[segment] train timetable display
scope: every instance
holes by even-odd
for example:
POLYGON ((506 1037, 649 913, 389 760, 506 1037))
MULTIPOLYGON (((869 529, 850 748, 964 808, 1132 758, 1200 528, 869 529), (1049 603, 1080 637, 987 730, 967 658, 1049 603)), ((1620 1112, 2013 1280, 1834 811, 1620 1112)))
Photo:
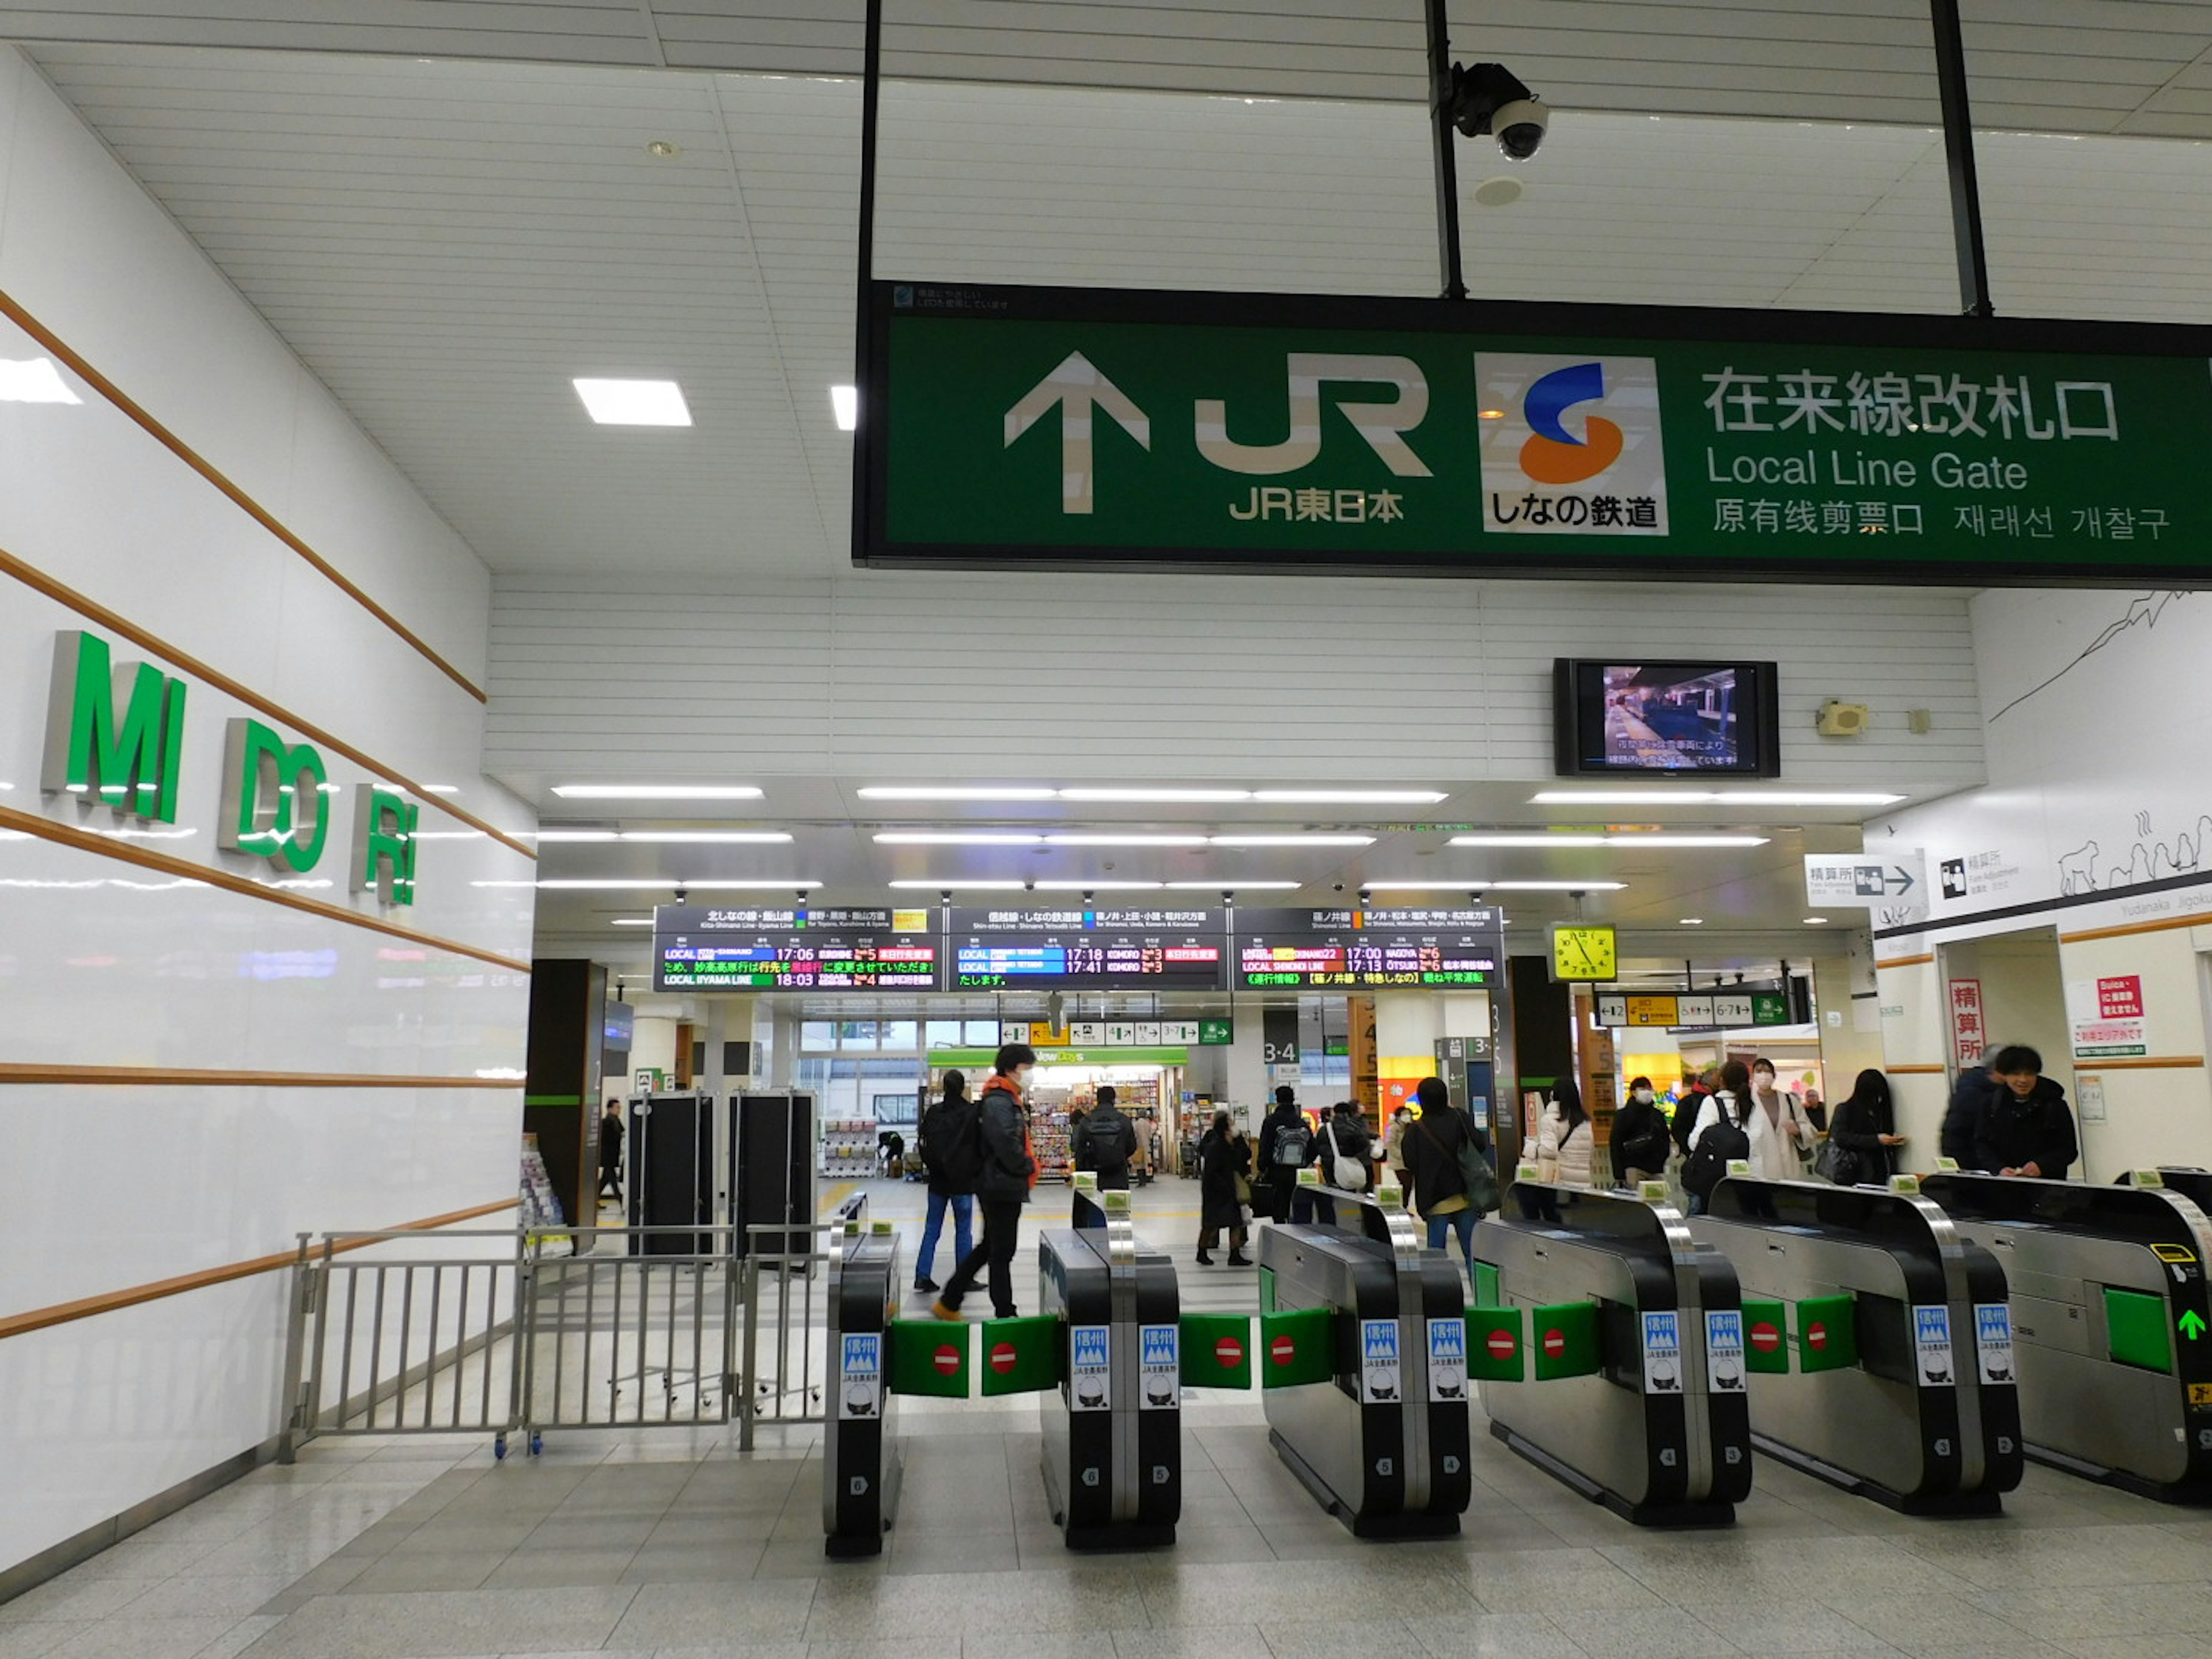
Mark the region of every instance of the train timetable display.
POLYGON ((1492 907, 1447 909, 1239 910, 1235 916, 1237 960, 1234 988, 1340 990, 1490 988, 1498 982, 1504 961, 1500 913, 1492 907))
POLYGON ((1203 908, 1140 908, 996 909, 955 908, 951 912, 948 990, 1053 989, 1225 990, 1229 950, 1225 911, 1203 908))
POLYGON ((928 909, 813 909, 662 906, 654 912, 655 988, 659 990, 784 990, 817 993, 938 990, 941 939, 928 909))

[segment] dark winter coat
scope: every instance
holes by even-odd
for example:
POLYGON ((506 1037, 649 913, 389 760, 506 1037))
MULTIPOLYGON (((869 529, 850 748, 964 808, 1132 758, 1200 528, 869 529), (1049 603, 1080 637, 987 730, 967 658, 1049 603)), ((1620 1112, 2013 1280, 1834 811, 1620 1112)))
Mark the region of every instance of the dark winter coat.
POLYGON ((1095 1171, 1100 1190, 1126 1189, 1130 1186, 1129 1164, 1138 1145, 1135 1127, 1115 1104, 1107 1103, 1095 1106, 1080 1118, 1071 1134, 1071 1152, 1076 1169, 1095 1171))
POLYGON ((1975 1123, 1975 1167, 1995 1172, 2034 1164, 2041 1178, 2062 1179, 2080 1154, 2075 1125, 2062 1087, 2048 1076, 2040 1078, 2030 1095, 2023 1101, 2002 1082, 1990 1092, 1975 1123))
POLYGON ((1315 1160, 1325 1186, 1336 1187, 1333 1164, 1338 1155, 1365 1165, 1370 1162, 1373 1137, 1360 1118, 1334 1114, 1323 1122, 1315 1139, 1315 1160))
POLYGON ((611 1170, 619 1168, 625 1131, 625 1126, 620 1114, 601 1116, 599 1160, 602 1170, 611 1170))
POLYGON ((1832 1108, 1829 1137, 1831 1143, 1853 1155, 1856 1164, 1840 1184, 1881 1183, 1896 1172, 1896 1149, 1883 1145, 1880 1137, 1894 1133, 1893 1109, 1888 1101, 1866 1101, 1855 1095, 1832 1108))
MULTIPOLYGON (((1303 1113, 1295 1104, 1275 1106, 1262 1121, 1259 1137, 1258 1167, 1262 1174, 1273 1177, 1288 1174, 1294 1176, 1295 1169, 1303 1165, 1276 1165, 1277 1143, 1285 1129, 1305 1134, 1310 1129, 1303 1113)), ((1303 1164, 1312 1162, 1313 1148, 1310 1136, 1303 1164)))
POLYGON ((1026 1110, 1012 1083, 994 1075, 985 1085, 981 1098, 981 1129, 984 1156, 975 1193, 983 1200, 1026 1204, 1035 1182, 1035 1164, 1030 1151, 1026 1110))
POLYGON ((1491 1156, 1488 1139, 1468 1115, 1454 1107, 1425 1110, 1421 1118, 1409 1124, 1402 1143, 1405 1167, 1412 1183, 1411 1201, 1415 1212, 1425 1218, 1437 1205, 1452 1197, 1468 1197, 1467 1182, 1460 1166, 1459 1148, 1470 1141, 1485 1158, 1491 1156))
POLYGON ((1699 1087, 1694 1088, 1680 1100, 1673 1114, 1669 1128, 1670 1136, 1676 1146, 1686 1157, 1690 1150, 1690 1136, 1697 1123, 1705 1103, 1712 1097, 1710 1091, 1699 1087))
POLYGON ((1201 1230, 1243 1227, 1243 1210, 1237 1193, 1236 1176, 1240 1174, 1249 1176, 1251 1165, 1251 1148, 1242 1137, 1222 1135, 1209 1128, 1199 1146, 1201 1218, 1201 1230))
POLYGON ((1630 1168, 1655 1174, 1666 1169, 1670 1147, 1671 1127, 1656 1103, 1642 1103, 1631 1099, 1622 1105, 1614 1116, 1610 1146, 1616 1177, 1625 1178, 1624 1172, 1630 1168))
POLYGON ((1950 1097, 1938 1139, 1940 1155, 1955 1159, 1962 1170, 1981 1169, 1976 1143, 1978 1124, 1994 1090, 2003 1087, 1986 1071, 1978 1067, 1962 1073, 1950 1097))

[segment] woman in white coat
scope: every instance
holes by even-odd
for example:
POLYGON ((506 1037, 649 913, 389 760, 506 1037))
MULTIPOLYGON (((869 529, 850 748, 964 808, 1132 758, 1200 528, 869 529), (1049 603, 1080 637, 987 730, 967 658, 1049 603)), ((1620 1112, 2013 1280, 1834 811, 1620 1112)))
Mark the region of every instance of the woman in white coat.
POLYGON ((1752 1062, 1752 1159, 1754 1175, 1765 1180, 1798 1180, 1805 1177, 1803 1158, 1817 1145, 1817 1134, 1798 1096, 1777 1088, 1773 1062, 1761 1056, 1752 1062))
POLYGON ((1542 1178, 1565 1185, 1586 1187, 1591 1184, 1593 1132, 1576 1082, 1571 1079, 1560 1079, 1539 1126, 1539 1166, 1542 1178))
POLYGON ((1802 1169, 1797 1147, 1810 1142, 1809 1127, 1803 1140, 1799 1139, 1796 1127, 1804 1124, 1800 1107, 1793 1118, 1788 1107, 1782 1111, 1779 1127, 1756 1100, 1750 1070, 1740 1060, 1731 1060, 1723 1067, 1720 1090, 1704 1103, 1687 1143, 1693 1153, 1706 1130, 1724 1120, 1742 1128, 1748 1140, 1752 1176, 1764 1180, 1795 1180, 1802 1177, 1802 1169))

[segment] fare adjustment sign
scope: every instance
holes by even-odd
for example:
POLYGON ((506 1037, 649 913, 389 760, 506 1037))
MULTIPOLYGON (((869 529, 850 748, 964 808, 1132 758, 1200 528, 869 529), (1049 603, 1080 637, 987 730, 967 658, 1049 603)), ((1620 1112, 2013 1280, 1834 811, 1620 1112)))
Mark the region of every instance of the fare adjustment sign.
POLYGON ((1387 568, 1948 580, 2196 582, 2212 567, 2212 511, 2191 483, 2212 441, 2212 331, 2129 325, 879 283, 872 295, 858 561, 1387 568))

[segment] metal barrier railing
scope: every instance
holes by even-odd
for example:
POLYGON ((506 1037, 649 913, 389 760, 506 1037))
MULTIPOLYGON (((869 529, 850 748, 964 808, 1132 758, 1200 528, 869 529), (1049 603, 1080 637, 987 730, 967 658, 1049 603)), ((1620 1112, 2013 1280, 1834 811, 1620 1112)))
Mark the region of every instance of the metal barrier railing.
POLYGON ((501 1457, 511 1435, 526 1434, 535 1453, 546 1430, 719 1425, 737 1419, 748 1448, 756 1415, 786 1423, 822 1423, 823 1363, 817 1357, 817 1270, 830 1261, 821 1236, 865 1213, 866 1194, 855 1194, 827 1222, 747 1228, 747 1244, 775 1246, 769 1254, 736 1255, 739 1229, 724 1226, 340 1233, 300 1237, 288 1335, 279 1458, 289 1462, 304 1441, 325 1435, 489 1432, 501 1457))

